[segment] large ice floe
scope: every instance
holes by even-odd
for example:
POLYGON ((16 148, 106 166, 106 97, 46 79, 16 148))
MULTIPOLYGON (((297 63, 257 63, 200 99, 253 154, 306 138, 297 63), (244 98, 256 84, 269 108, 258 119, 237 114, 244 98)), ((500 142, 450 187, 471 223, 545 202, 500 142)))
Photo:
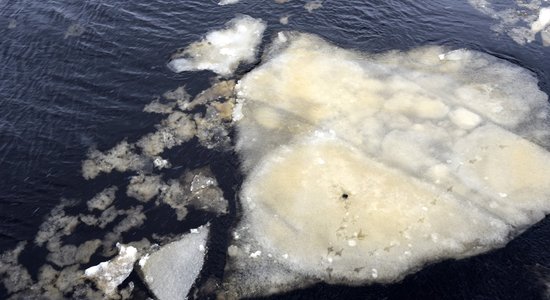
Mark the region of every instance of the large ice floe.
MULTIPOLYGON (((257 49, 261 41, 266 25, 262 20, 243 15, 235 18, 228 22, 225 29, 213 31, 207 34, 203 40, 194 43, 185 48, 182 52, 175 55, 169 65, 170 68, 176 72, 203 70, 210 70, 220 75, 227 76, 231 75, 236 69, 241 62, 250 63, 254 62, 257 53, 257 49)), ((233 3, 233 1, 221 1, 225 4, 233 3)))
POLYGON ((541 220, 550 209, 550 155, 545 148, 548 141, 548 96, 539 90, 536 77, 525 69, 483 53, 464 49, 452 50, 436 46, 422 47, 404 52, 394 51, 378 54, 360 53, 336 47, 313 35, 297 33, 279 33, 260 66, 243 77, 236 86, 238 101, 234 114, 238 128, 237 148, 243 160, 243 169, 247 176, 240 193, 244 216, 229 247, 228 274, 225 281, 227 293, 239 297, 263 295, 318 281, 353 285, 377 282, 393 282, 429 263, 449 258, 462 258, 500 247, 529 226, 541 220))
POLYGON ((529 1, 518 0, 510 1, 511 3, 504 8, 501 2, 497 1, 483 0, 467 0, 477 10, 495 20, 495 24, 490 28, 494 31, 500 34, 506 34, 517 43, 523 45, 534 42, 539 34, 541 41, 544 46, 550 46, 550 9, 546 0, 527 0, 529 1))

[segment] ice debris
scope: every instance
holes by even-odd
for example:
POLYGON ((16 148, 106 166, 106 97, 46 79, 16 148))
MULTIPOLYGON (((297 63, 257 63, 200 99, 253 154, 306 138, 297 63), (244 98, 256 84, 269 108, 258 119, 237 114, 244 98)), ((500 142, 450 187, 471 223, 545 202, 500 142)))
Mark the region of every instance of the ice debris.
POLYGON ((531 24, 531 29, 534 33, 539 32, 544 29, 549 25, 550 25, 550 7, 540 8, 538 19, 536 21, 531 24))
POLYGON ((84 276, 94 281, 98 287, 100 289, 107 295, 111 295, 115 293, 119 285, 129 276, 133 269, 135 262, 140 258, 137 250, 135 247, 118 244, 116 245, 119 250, 119 254, 114 258, 109 261, 105 261, 96 266, 91 267, 85 270, 84 276))
POLYGON ((115 195, 118 190, 118 187, 114 186, 113 186, 103 190, 103 191, 99 193, 87 202, 88 210, 92 211, 93 210, 95 209, 103 211, 109 207, 113 202, 115 199, 115 195))
POLYGON ((235 4, 239 2, 241 0, 222 0, 217 4, 219 5, 223 5, 221 6, 226 5, 235 4))
POLYGON ((85 179, 93 179, 101 173, 109 173, 115 169, 120 172, 124 172, 128 170, 138 171, 144 168, 146 164, 146 160, 141 156, 135 153, 135 146, 124 140, 111 149, 104 153, 96 149, 91 149, 88 154, 88 158, 82 163, 82 174, 85 179))
POLYGON ((467 0, 474 8, 495 20, 495 24, 490 28, 495 32, 501 34, 506 34, 517 43, 523 45, 534 42, 536 38, 536 34, 540 32, 544 47, 550 45, 550 34, 547 28, 550 23, 550 7, 541 7, 545 1, 536 0, 534 1, 527 1, 517 0, 511 1, 505 5, 497 1, 481 0, 467 0))
POLYGON ((225 29, 218 30, 208 33, 202 41, 196 42, 190 45, 181 53, 176 54, 168 65, 173 71, 178 72, 200 70, 210 70, 223 76, 228 76, 232 74, 241 62, 247 63, 251 63, 255 60, 258 47, 261 41, 266 25, 264 21, 244 15, 235 18, 228 22, 225 29))

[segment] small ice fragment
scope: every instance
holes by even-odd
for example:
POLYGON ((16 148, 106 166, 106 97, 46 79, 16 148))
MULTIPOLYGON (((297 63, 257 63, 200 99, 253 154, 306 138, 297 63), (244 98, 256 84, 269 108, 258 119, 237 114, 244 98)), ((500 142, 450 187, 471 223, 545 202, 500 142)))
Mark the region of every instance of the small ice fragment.
POLYGON ((117 186, 113 186, 108 188, 107 188, 100 192, 87 202, 88 210, 92 211, 94 209, 104 211, 112 204, 115 199, 115 195, 118 190, 117 186))
POLYGON ((147 254, 142 257, 140 259, 138 263, 140 267, 143 267, 146 263, 149 257, 149 254, 147 254))
POLYGON ((350 239, 352 240, 348 240, 348 245, 351 247, 355 247, 357 244, 356 240, 350 239))
POLYGON ((14 19, 10 19, 8 25, 8 29, 13 29, 17 27, 17 21, 14 19))
POLYGON ((228 247, 228 251, 227 252, 229 256, 233 257, 237 256, 239 252, 239 248, 237 246, 233 245, 232 245, 228 247))
POLYGON ((199 233, 199 230, 197 229, 191 229, 190 232, 195 234, 199 233))
POLYGON ((238 99, 236 104, 233 110, 232 117, 234 122, 236 122, 242 119, 243 117, 242 109, 243 107, 243 103, 244 101, 240 99, 238 99))
POLYGON ((373 278, 377 278, 378 277, 378 273, 377 269, 373 268, 372 270, 372 274, 371 272, 373 278))
POLYGON ((452 111, 449 115, 450 120, 457 126, 462 129, 468 130, 474 128, 480 124, 482 120, 480 116, 464 108, 460 107, 452 111))
POLYGON ((283 32, 279 32, 277 36, 279 42, 284 43, 286 43, 288 40, 286 36, 283 32))
POLYGON ((191 181, 190 191, 192 192, 196 192, 200 190, 204 189, 210 186, 216 186, 217 184, 216 180, 213 178, 202 174, 198 174, 193 177, 192 183, 191 181))
POLYGON ((82 25, 78 24, 73 24, 71 25, 70 25, 65 33, 65 34, 64 38, 66 39, 70 37, 76 37, 80 36, 85 32, 85 28, 82 25))
POLYGON ((536 33, 542 30, 550 24, 550 7, 545 7, 540 10, 538 19, 531 25, 531 31, 535 32, 536 33))
POLYGON ((250 254, 251 259, 252 258, 256 258, 260 256, 262 252, 258 250, 258 251, 255 252, 250 254))
POLYGON ((547 47, 550 46, 550 29, 547 29, 543 31, 542 30, 541 35, 543 46, 547 47))
POLYGON ((190 45, 184 50, 183 54, 179 55, 168 64, 169 68, 176 72, 203 70, 210 70, 222 76, 229 76, 235 71, 241 62, 252 63, 256 58, 257 49, 261 41, 266 25, 264 21, 244 15, 234 18, 226 24, 226 28, 208 33, 202 41, 196 42, 190 45))
POLYGON ((219 5, 223 5, 221 6, 226 5, 235 4, 239 2, 241 0, 222 0, 217 4, 219 5))
POLYGON ((159 157, 155 158, 153 162, 155 167, 159 168, 157 169, 162 169, 167 167, 169 164, 168 160, 167 160, 159 157))
POLYGON ((312 13, 313 11, 322 7, 323 1, 319 0, 313 0, 315 1, 310 1, 305 4, 304 7, 309 13, 312 13))

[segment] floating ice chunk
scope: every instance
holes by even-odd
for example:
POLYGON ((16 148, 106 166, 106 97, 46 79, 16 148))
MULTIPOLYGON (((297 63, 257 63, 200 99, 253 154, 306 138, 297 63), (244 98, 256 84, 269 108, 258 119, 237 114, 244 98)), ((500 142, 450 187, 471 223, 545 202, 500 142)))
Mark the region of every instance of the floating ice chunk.
POLYGON ((205 245, 207 241, 209 232, 209 225, 198 228, 199 233, 192 233, 183 235, 181 239, 161 247, 158 251, 149 254, 146 260, 140 261, 140 265, 141 275, 144 281, 155 296, 160 300, 187 299, 187 294, 201 271, 203 264, 205 255, 205 251, 201 251, 201 246, 205 245))
POLYGON ((398 93, 384 103, 384 108, 389 111, 403 113, 407 115, 415 116, 420 118, 437 119, 443 118, 448 113, 449 109, 443 102, 419 95, 404 93, 398 93))
POLYGON ((159 169, 161 169, 165 168, 170 167, 170 165, 169 161, 160 157, 158 157, 153 160, 153 162, 154 166, 159 169))
POLYGON ((122 245, 117 243, 117 247, 119 250, 119 254, 114 258, 109 261, 103 262, 96 266, 91 267, 85 270, 85 276, 94 281, 99 289, 103 291, 107 295, 112 295, 117 292, 117 287, 129 276, 133 269, 134 264, 139 258, 138 252, 135 247, 122 245))
POLYGON ((550 29, 547 28, 547 29, 541 32, 542 41, 544 46, 550 46, 550 29))
POLYGON ((547 27, 550 23, 550 7, 540 8, 538 19, 536 21, 531 24, 531 30, 536 33, 539 32, 547 27))
POLYGON ((20 265, 18 260, 21 253, 24 249, 26 245, 26 242, 20 242, 17 247, 11 250, 4 252, 0 254, 0 279, 5 288, 9 293, 13 293, 27 289, 33 282, 31 276, 27 270, 27 269, 20 265))
POLYGON ((310 13, 317 9, 322 8, 323 1, 321 0, 315 0, 313 1, 308 1, 304 6, 305 9, 310 13))
POLYGON ((499 247, 550 212, 550 153, 526 139, 541 130, 549 130, 547 123, 540 123, 550 112, 547 97, 538 87, 534 74, 510 63, 482 53, 463 49, 453 51, 440 47, 424 47, 405 52, 363 54, 338 48, 310 34, 284 33, 277 36, 264 56, 265 62, 242 78, 235 87, 238 98, 234 116, 238 131, 237 150, 241 156, 246 177, 240 195, 244 217, 236 230, 241 236, 230 241, 240 251, 232 251, 226 286, 237 291, 237 297, 259 296, 274 292, 259 285, 271 280, 289 288, 315 281, 351 284, 395 281, 428 263, 450 258, 463 258, 499 247), (249 259, 257 251, 273 255, 249 259))
POLYGON ((262 252, 258 250, 259 251, 256 251, 250 254, 251 259, 252 258, 256 258, 260 257, 260 256, 262 252))
POLYGON ((184 177, 185 186, 187 191, 191 192, 188 196, 187 202, 196 208, 215 213, 221 215, 227 213, 228 204, 223 195, 223 191, 218 186, 218 182, 207 167, 202 169, 199 169, 188 172, 184 177))
POLYGON ((8 22, 8 29, 13 29, 17 27, 17 21, 14 19, 9 19, 8 22))
POLYGON ((290 16, 286 15, 281 17, 280 17, 279 21, 282 25, 286 25, 290 22, 289 21, 290 16))
POLYGON ((95 209, 103 211, 104 210, 112 204, 115 199, 115 195, 118 190, 118 187, 114 186, 113 186, 103 190, 103 191, 99 193, 87 202, 88 210, 92 210, 95 209))
POLYGON ((370 280, 372 268, 378 270, 377 281, 391 281, 422 265, 426 260, 436 260, 451 256, 462 257, 481 252, 504 243, 508 228, 505 224, 462 200, 365 157, 361 152, 346 145, 336 139, 320 139, 314 138, 304 143, 283 148, 266 158, 250 176, 242 191, 244 196, 252 200, 253 204, 243 202, 255 239, 276 257, 288 254, 287 266, 302 273, 315 274, 328 282, 360 283, 370 280), (330 274, 325 273, 326 266, 318 263, 331 248, 344 250, 332 261, 330 274), (415 250, 407 259, 398 259, 399 254, 407 250, 410 242, 415 250), (436 232, 440 239, 437 243, 422 238, 436 232), (313 162, 314 158, 321 158, 327 163, 319 165, 313 162), (394 245, 390 245, 390 241, 399 241, 394 245), (364 267, 358 271, 353 270, 358 267, 364 267))
POLYGON ((193 43, 185 49, 181 57, 175 58, 169 63, 169 67, 176 72, 199 70, 211 70, 223 76, 228 76, 232 74, 241 62, 252 63, 255 59, 258 47, 267 24, 261 20, 244 15, 234 18, 226 24, 226 29, 209 32, 202 41, 193 43))
POLYGON ((66 31, 64 37, 66 39, 70 37, 76 37, 80 36, 85 33, 85 29, 82 25, 78 24, 75 23, 75 24, 70 25, 66 31))
POLYGON ((120 172, 124 172, 128 170, 138 170, 143 169, 146 163, 143 157, 134 153, 134 145, 130 144, 126 141, 122 141, 114 147, 104 153, 97 150, 92 150, 88 153, 88 157, 82 164, 82 174, 85 179, 92 179, 101 173, 109 173, 114 169, 120 172))
POLYGON ((187 92, 185 89, 185 86, 181 86, 176 89, 172 91, 169 91, 163 94, 163 97, 168 100, 171 100, 176 102, 179 108, 183 110, 185 105, 188 103, 191 97, 187 92))
POLYGON ((157 131, 149 134, 141 138, 136 144, 148 157, 154 157, 160 154, 166 149, 170 149, 176 146, 180 145, 189 140, 196 134, 196 126, 194 121, 186 114, 180 111, 176 111, 168 115, 168 117, 161 122, 160 126, 157 126, 157 131))
POLYGON ((479 11, 489 16, 495 20, 496 24, 490 27, 494 32, 507 34, 511 38, 517 43, 521 45, 535 41, 535 35, 550 24, 550 7, 541 7, 545 1, 528 1, 528 2, 517 0, 502 6, 498 1, 476 0, 469 0, 470 4, 479 11))
POLYGON ((241 0, 222 0, 217 4, 220 5, 226 5, 235 4, 239 2, 241 0))
POLYGON ((63 267, 76 264, 84 264, 88 263, 90 258, 101 244, 101 241, 96 239, 88 241, 77 247, 73 245, 65 245, 54 251, 49 253, 47 259, 51 262, 60 267, 63 267))
POLYGON ((160 99, 155 99, 150 103, 145 106, 143 110, 145 112, 163 114, 169 114, 173 112, 173 110, 177 103, 176 102, 166 103, 162 103, 158 100, 160 99))
POLYGON ((35 238, 35 243, 40 246, 46 244, 48 248, 57 248, 58 245, 52 246, 52 244, 59 244, 62 237, 69 235, 73 233, 78 224, 78 217, 71 215, 65 213, 65 208, 73 206, 75 203, 65 199, 62 199, 60 204, 53 209, 52 210, 46 220, 41 224, 38 232, 35 238))
POLYGON ((127 190, 127 195, 136 199, 142 202, 146 202, 150 200, 157 195, 160 191, 162 181, 160 176, 149 176, 142 174, 131 177, 127 190))

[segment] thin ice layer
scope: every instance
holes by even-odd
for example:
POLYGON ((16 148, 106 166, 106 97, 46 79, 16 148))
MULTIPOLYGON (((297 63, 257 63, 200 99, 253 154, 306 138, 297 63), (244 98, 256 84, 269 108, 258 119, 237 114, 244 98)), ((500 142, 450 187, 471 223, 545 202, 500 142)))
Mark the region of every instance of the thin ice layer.
MULTIPOLYGON (((226 24, 226 28, 208 33, 203 40, 191 44, 179 55, 169 63, 169 67, 176 72, 203 70, 210 70, 221 75, 226 76, 231 75, 241 62, 251 63, 255 60, 258 47, 261 41, 266 25, 262 20, 243 15, 233 19, 226 24)), ((228 0, 223 2, 229 4, 228 0)))
MULTIPOLYGON (((238 98, 234 115, 238 128, 237 148, 243 159, 243 168, 247 175, 241 194, 245 217, 238 230, 250 232, 248 241, 235 241, 235 246, 257 245, 255 260, 272 260, 304 278, 349 284, 379 281, 394 281, 428 263, 448 258, 461 258, 501 246, 550 211, 550 185, 547 181, 550 154, 530 140, 548 129, 548 96, 539 90, 536 77, 525 69, 483 53, 461 49, 452 51, 441 47, 424 47, 404 52, 393 51, 374 55, 340 49, 313 35, 294 33, 280 33, 267 53, 265 62, 244 77, 236 86, 238 98)), ((254 285, 258 276, 268 277, 269 267, 260 268, 262 275, 250 273, 249 285, 254 285)), ((248 288, 243 296, 270 293, 263 289, 248 288)), ((236 256, 230 267, 242 265, 242 256, 236 256)), ((228 277, 229 289, 235 278, 228 277)))

